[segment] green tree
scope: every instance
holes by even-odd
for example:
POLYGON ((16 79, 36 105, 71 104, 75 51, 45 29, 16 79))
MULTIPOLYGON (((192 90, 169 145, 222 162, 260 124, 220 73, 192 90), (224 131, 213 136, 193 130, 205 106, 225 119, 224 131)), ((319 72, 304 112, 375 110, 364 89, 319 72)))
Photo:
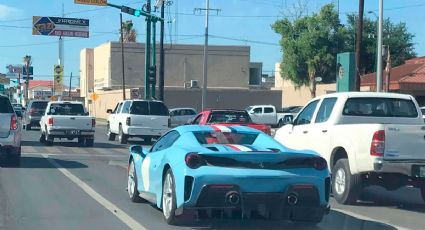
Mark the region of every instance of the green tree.
MULTIPOLYGON (((383 45, 387 45, 389 48, 391 56, 391 62, 394 67, 405 63, 403 62, 416 56, 414 49, 414 45, 413 41, 414 35, 408 32, 406 24, 401 22, 397 24, 392 23, 389 18, 384 20, 383 27, 383 45)), ((377 71, 376 70, 377 32, 377 20, 373 20, 369 18, 364 18, 363 39, 363 49, 361 57, 363 65, 361 72, 363 74, 377 71)), ((347 37, 348 39, 346 49, 350 51, 355 51, 355 39, 357 14, 348 14, 347 17, 347 26, 346 26, 348 33, 347 37)))
MULTIPOLYGON (((134 26, 132 21, 130 20, 128 20, 122 23, 123 33, 123 42, 126 43, 132 42, 136 42, 137 35, 136 30, 132 27, 134 26)), ((121 36, 120 39, 121 41, 121 36)), ((120 32, 121 34, 121 31, 120 32)))
POLYGON ((319 12, 311 15, 300 17, 292 21, 287 18, 275 22, 272 26, 273 30, 282 36, 280 43, 282 48, 283 56, 281 67, 281 73, 284 79, 288 79, 298 86, 308 85, 312 97, 316 97, 316 80, 319 76, 323 83, 334 82, 336 75, 336 54, 344 49, 347 35, 347 31, 340 23, 337 11, 335 9, 333 4, 327 4, 321 8, 319 12))

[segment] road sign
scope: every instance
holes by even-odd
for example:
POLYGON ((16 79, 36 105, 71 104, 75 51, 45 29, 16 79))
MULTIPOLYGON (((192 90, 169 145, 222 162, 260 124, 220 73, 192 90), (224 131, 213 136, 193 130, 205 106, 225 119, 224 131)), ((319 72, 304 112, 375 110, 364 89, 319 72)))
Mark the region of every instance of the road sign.
POLYGON ((63 66, 61 65, 54 65, 54 89, 55 93, 61 93, 63 89, 63 66))
POLYGON ((10 64, 6 66, 6 68, 8 71, 8 73, 15 74, 21 74, 22 72, 22 67, 24 66, 20 65, 12 65, 10 64))
POLYGON ((89 38, 89 20, 87 19, 70 18, 50 17, 33 16, 33 26, 32 35, 59 36, 74 37, 78 37, 89 38))
POLYGON ((74 0, 74 3, 79 4, 92 5, 107 6, 107 0, 74 0))
MULTIPOLYGON (((27 70, 25 66, 23 66, 22 69, 22 74, 25 75, 26 78, 27 72, 26 70, 27 70)), ((29 75, 33 75, 33 66, 30 66, 29 69, 29 75)))

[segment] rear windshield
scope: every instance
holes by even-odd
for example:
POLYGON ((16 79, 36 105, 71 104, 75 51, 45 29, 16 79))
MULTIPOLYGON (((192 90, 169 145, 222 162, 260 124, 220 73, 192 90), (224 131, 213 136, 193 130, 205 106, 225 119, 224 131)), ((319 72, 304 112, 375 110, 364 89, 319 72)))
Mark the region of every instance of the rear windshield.
POLYGON ((52 104, 49 111, 48 115, 84 115, 85 113, 84 108, 82 104, 68 104, 64 103, 66 104, 52 104))
POLYGON ((169 116, 169 112, 167 107, 161 102, 152 102, 148 103, 147 101, 134 101, 130 109, 130 114, 139 115, 154 115, 165 116, 169 116))
POLYGON ((0 113, 13 113, 14 111, 12 106, 9 100, 10 99, 8 99, 4 97, 0 97, 0 113))
POLYGON ((169 111, 167 107, 161 102, 150 102, 150 114, 152 115, 167 116, 169 115, 169 111))
POLYGON ((361 116, 384 117, 417 117, 418 113, 415 105, 412 100, 401 99, 391 98, 349 98, 346 102, 343 111, 343 115, 354 116, 361 116))
POLYGON ((245 144, 250 145, 254 143, 256 139, 259 134, 254 134, 227 132, 193 132, 193 133, 197 140, 200 144, 236 144, 243 145, 245 144))
POLYGON ((207 123, 248 123, 250 122, 250 118, 247 112, 243 111, 219 111, 215 112, 211 112, 211 113, 207 121, 207 123))
POLYGON ((43 102, 39 101, 37 102, 33 102, 31 106, 31 108, 42 110, 45 110, 47 106, 47 103, 49 102, 43 102))

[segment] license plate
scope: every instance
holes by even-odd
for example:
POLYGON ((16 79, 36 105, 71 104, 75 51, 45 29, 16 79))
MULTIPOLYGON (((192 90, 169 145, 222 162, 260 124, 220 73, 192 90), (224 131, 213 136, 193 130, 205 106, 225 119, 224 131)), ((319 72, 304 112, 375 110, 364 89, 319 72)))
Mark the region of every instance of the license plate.
POLYGON ((421 166, 420 168, 419 166, 419 177, 425 177, 425 166, 421 166))
POLYGON ((77 135, 81 132, 78 130, 71 130, 67 132, 69 133, 67 134, 73 135, 77 135))

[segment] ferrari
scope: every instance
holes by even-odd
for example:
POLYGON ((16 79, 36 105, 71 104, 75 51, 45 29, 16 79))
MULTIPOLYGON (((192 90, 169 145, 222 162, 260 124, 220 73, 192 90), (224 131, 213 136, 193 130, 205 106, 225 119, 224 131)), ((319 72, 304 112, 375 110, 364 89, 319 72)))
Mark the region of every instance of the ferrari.
POLYGON ((198 215, 209 216, 212 212, 220 211, 222 216, 249 218, 254 215, 272 219, 288 219, 295 222, 307 222, 315 224, 321 221, 324 215, 329 214, 330 175, 326 161, 316 153, 308 150, 302 151, 297 151, 289 149, 277 142, 273 138, 258 130, 244 126, 196 125, 179 126, 171 130, 164 135, 148 149, 138 145, 131 146, 128 164, 128 176, 127 191, 132 202, 148 202, 152 203, 162 210, 165 221, 169 224, 174 224, 179 216, 189 210, 195 210, 198 215))

